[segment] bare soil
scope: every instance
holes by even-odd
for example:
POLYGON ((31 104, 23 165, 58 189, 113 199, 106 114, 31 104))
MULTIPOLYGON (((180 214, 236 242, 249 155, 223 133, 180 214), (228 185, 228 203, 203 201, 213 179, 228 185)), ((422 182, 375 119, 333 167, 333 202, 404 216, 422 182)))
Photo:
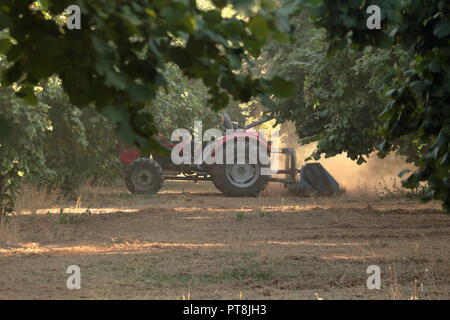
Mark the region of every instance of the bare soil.
POLYGON ((334 198, 300 198, 289 195, 274 184, 259 198, 229 198, 222 195, 209 183, 168 183, 161 193, 153 196, 128 195, 122 188, 89 189, 75 203, 53 203, 39 210, 21 211, 0 231, 4 242, 0 250, 0 299, 450 299, 450 216, 443 213, 439 203, 424 203, 406 198, 389 199, 346 195, 334 198), (69 290, 66 286, 66 268, 77 264, 81 269, 81 290, 69 290), (367 289, 367 269, 371 264, 381 267, 381 290, 367 289))

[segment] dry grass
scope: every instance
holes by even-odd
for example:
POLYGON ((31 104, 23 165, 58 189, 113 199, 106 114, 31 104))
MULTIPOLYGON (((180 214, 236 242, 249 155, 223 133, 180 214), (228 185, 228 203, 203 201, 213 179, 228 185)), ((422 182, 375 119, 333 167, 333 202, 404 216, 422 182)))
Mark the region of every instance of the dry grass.
POLYGON ((16 202, 16 211, 23 214, 36 214, 40 210, 53 207, 57 203, 58 195, 58 191, 47 191, 41 190, 31 185, 25 185, 21 190, 21 191, 16 202))
POLYGON ((320 299, 450 299, 450 217, 442 213, 438 203, 423 204, 409 199, 362 198, 352 194, 337 198, 297 198, 289 195, 275 185, 270 187, 262 198, 225 198, 208 183, 168 183, 160 194, 152 196, 129 195, 122 189, 94 189, 87 187, 77 202, 53 203, 46 208, 36 204, 34 214, 18 214, 13 220, 17 227, 15 232, 16 242, 0 249, 0 298, 137 299, 320 299), (82 274, 82 290, 65 289, 66 269, 71 264, 80 265, 82 274), (366 268, 373 264, 379 265, 382 271, 382 290, 368 290, 366 268))

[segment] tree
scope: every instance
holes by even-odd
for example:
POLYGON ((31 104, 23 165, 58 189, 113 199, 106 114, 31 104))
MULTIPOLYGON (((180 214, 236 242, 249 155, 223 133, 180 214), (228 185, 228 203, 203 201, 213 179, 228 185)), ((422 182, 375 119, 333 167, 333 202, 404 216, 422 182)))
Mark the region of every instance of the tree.
POLYGON ((450 212, 450 70, 450 2, 439 0, 422 1, 410 0, 401 2, 382 0, 377 3, 382 9, 382 30, 366 30, 365 23, 367 17, 364 11, 360 9, 366 1, 326 1, 314 12, 317 25, 327 28, 331 48, 338 48, 352 42, 358 49, 370 45, 380 47, 391 46, 397 44, 410 53, 412 62, 406 68, 398 65, 394 66, 397 74, 393 82, 388 84, 385 89, 390 100, 381 116, 384 126, 384 141, 379 148, 384 151, 390 150, 394 140, 410 135, 414 136, 419 145, 424 146, 423 156, 415 163, 420 168, 407 178, 405 185, 409 187, 416 187, 423 181, 427 182, 429 190, 425 198, 442 200, 445 208, 450 212))
MULTIPOLYGON (((7 121, 9 128, 7 138, 3 137, 0 140, 0 220, 12 211, 17 189, 23 177, 32 173, 48 173, 42 148, 41 148, 46 131, 50 129, 47 122, 48 118, 47 114, 48 108, 45 104, 41 103, 34 105, 29 105, 15 95, 14 90, 10 89, 0 88, 0 113, 5 122, 7 121)), ((5 67, 5 60, 0 59, 0 76, 5 67)), ((5 132, 5 124, 0 123, 0 127, 5 132)))
MULTIPOLYGON (((296 86, 295 94, 290 98, 275 102, 271 112, 280 122, 291 120, 295 122, 296 130, 302 144, 317 142, 317 148, 312 156, 317 160, 323 155, 330 157, 346 152, 348 157, 361 163, 365 162, 365 158, 374 151, 383 140, 379 127, 382 123, 379 116, 387 99, 380 91, 395 74, 391 66, 396 63, 405 65, 408 60, 407 54, 399 48, 378 49, 370 48, 363 51, 356 51, 346 48, 331 56, 327 56, 327 43, 324 30, 316 27, 310 22, 308 13, 304 12, 295 19, 295 43, 282 45, 273 44, 266 47, 260 60, 263 64, 262 69, 267 73, 281 76, 294 82, 296 86)), ((417 159, 418 147, 412 144, 411 139, 396 140, 397 151, 411 160, 417 159)))
MULTIPOLYGON (((326 30, 326 38, 315 39, 310 47, 301 47, 293 53, 299 55, 297 62, 303 71, 298 73, 301 93, 294 98, 295 103, 279 103, 275 109, 280 119, 288 119, 296 121, 302 135, 311 135, 312 140, 319 142, 315 158, 319 157, 321 153, 332 155, 346 151, 351 158, 363 161, 362 156, 373 150, 378 150, 381 156, 399 148, 414 160, 418 170, 407 177, 404 183, 405 187, 414 188, 425 182, 428 190, 424 200, 442 200, 445 209, 450 212, 450 107, 450 67, 450 22, 448 18, 450 6, 447 1, 432 0, 427 2, 417 0, 399 1, 379 0, 376 4, 381 7, 381 30, 367 28, 366 1, 323 0, 311 11, 316 27, 326 30), (329 59, 323 59, 325 43, 329 59), (322 44, 322 49, 315 50, 314 44, 322 44), (366 122, 374 119, 375 126, 366 122), (379 109, 380 103, 385 105, 379 109)), ((293 60, 286 59, 283 68, 293 60)))
POLYGON ((202 121, 204 126, 208 128, 218 126, 220 122, 218 114, 214 112, 210 112, 207 101, 209 99, 207 87, 203 84, 201 80, 189 79, 182 74, 178 66, 174 64, 168 64, 166 68, 165 78, 167 79, 167 85, 165 89, 160 89, 155 98, 144 110, 150 113, 155 117, 158 131, 170 138, 172 132, 178 128, 184 128, 193 130, 195 120, 202 121))
POLYGON ((269 37, 287 41, 290 28, 287 20, 298 8, 293 0, 285 0, 286 5, 279 7, 278 2, 270 0, 258 2, 251 0, 212 0, 213 5, 206 9, 200 9, 195 0, 172 0, 168 1, 132 0, 113 1, 105 0, 81 0, 77 1, 82 13, 82 27, 78 30, 67 30, 58 18, 73 1, 67 0, 47 0, 38 2, 29 0, 0 0, 0 30, 7 29, 11 39, 1 40, 0 53, 4 52, 11 63, 3 78, 3 86, 20 85, 19 94, 30 102, 35 102, 33 87, 50 76, 59 75, 65 91, 74 105, 80 107, 92 104, 116 124, 118 134, 128 144, 136 143, 144 148, 157 147, 154 135, 157 131, 151 114, 142 112, 144 106, 154 100, 159 88, 167 84, 163 71, 168 62, 172 62, 178 65, 183 74, 191 78, 201 79, 208 88, 209 104, 216 110, 226 107, 230 95, 234 100, 246 102, 252 97, 273 94, 283 95, 287 84, 281 79, 255 79, 250 75, 236 74, 248 54, 256 56, 269 37), (233 14, 226 19, 222 14, 225 8, 233 14))
MULTIPOLYGON (((70 104, 57 79, 53 78, 47 81, 37 90, 38 103, 34 105, 28 104, 16 96, 13 89, 6 88, 0 90, 0 111, 2 115, 11 125, 8 139, 0 139, 0 175, 2 183, 0 219, 12 210, 16 193, 23 182, 30 183, 40 188, 60 190, 63 196, 72 195, 81 184, 93 178, 100 177, 105 180, 119 175, 117 155, 117 146, 118 142, 110 122, 92 107, 87 107, 81 110, 70 104)), ((5 61, 0 55, 0 75, 5 61)))
POLYGON ((119 146, 119 141, 114 133, 112 124, 101 114, 96 111, 94 107, 90 106, 80 109, 70 104, 69 99, 62 89, 59 79, 53 77, 42 84, 42 91, 36 95, 38 100, 46 105, 48 118, 47 123, 51 126, 51 130, 46 131, 42 146, 35 146, 42 148, 46 166, 52 173, 51 175, 33 174, 26 176, 25 180, 40 187, 59 190, 62 196, 73 196, 82 183, 89 182, 107 182, 120 176, 117 154, 119 146))

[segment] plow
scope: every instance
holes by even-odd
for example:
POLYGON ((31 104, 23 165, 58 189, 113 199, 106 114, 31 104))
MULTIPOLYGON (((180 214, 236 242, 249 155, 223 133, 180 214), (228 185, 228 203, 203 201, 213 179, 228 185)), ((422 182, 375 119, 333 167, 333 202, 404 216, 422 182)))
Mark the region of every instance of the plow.
POLYGON ((269 182, 276 182, 281 183, 293 193, 300 196, 309 196, 313 195, 330 196, 343 192, 338 182, 320 163, 307 163, 300 168, 296 168, 297 158, 295 150, 291 148, 272 148, 272 142, 252 129, 273 119, 263 119, 240 128, 236 123, 231 121, 228 115, 224 113, 223 120, 223 134, 212 141, 204 142, 200 145, 196 145, 192 139, 179 143, 175 143, 162 136, 160 144, 168 151, 165 155, 154 153, 149 156, 142 156, 140 151, 136 149, 120 151, 120 160, 123 165, 125 185, 129 192, 135 194, 154 194, 160 191, 165 181, 211 181, 217 189, 227 196, 234 197, 256 197, 264 190, 269 182), (283 164, 281 168, 271 169, 271 159, 277 155, 283 164), (194 150, 194 155, 199 153, 204 156, 200 162, 193 155, 187 154, 185 150, 194 150))

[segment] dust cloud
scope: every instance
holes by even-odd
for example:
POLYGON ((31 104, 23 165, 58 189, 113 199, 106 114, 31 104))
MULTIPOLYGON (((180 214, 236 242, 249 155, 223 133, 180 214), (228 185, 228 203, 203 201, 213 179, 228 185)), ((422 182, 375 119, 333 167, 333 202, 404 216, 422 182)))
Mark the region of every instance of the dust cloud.
MULTIPOLYGON (((405 169, 414 170, 414 166, 406 162, 405 158, 394 154, 389 155, 383 159, 378 158, 374 152, 366 159, 367 163, 360 165, 350 159, 344 154, 327 159, 323 158, 318 161, 322 164, 339 183, 345 189, 346 193, 355 194, 371 194, 401 189, 401 180, 398 176, 399 172, 405 169)), ((284 147, 295 148, 297 155, 297 167, 299 168, 305 164, 305 159, 315 150, 315 144, 299 146, 297 137, 293 123, 287 123, 282 126, 281 134, 282 132, 281 140, 284 147)))

